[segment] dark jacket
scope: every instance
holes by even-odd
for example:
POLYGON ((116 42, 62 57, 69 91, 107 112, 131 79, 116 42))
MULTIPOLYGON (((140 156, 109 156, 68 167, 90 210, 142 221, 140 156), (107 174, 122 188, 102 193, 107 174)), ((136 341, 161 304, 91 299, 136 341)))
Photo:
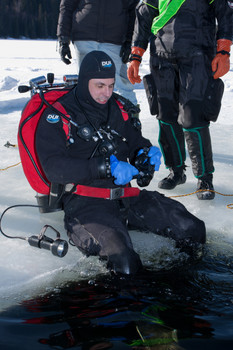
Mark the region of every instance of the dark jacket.
MULTIPOLYGON (((166 57, 179 57, 191 56, 198 51, 202 51, 212 55, 215 53, 216 45, 216 40, 224 38, 232 41, 233 35, 233 12, 230 8, 225 0, 215 0, 212 2, 209 0, 186 0, 181 6, 173 17, 171 17, 155 35, 151 33, 153 19, 159 15, 158 8, 159 0, 149 0, 137 7, 136 14, 136 19, 133 40, 133 45, 146 49, 149 41, 151 44, 150 49, 152 55, 160 55, 166 57)), ((170 3, 176 2, 174 0, 170 3)))
POLYGON ((135 19, 135 8, 139 1, 140 0, 61 0, 60 7, 60 12, 58 21, 57 34, 58 37, 62 36, 71 39, 72 41, 81 40, 87 40, 110 43, 120 45, 127 40, 131 41, 135 19))
MULTIPOLYGON (((39 159, 48 181, 63 184, 72 183, 92 186, 97 187, 112 188, 117 186, 113 182, 113 178, 108 179, 106 178, 100 179, 99 170, 99 164, 103 157, 98 151, 94 152, 98 143, 92 140, 86 141, 77 135, 77 128, 71 124, 70 134, 74 142, 67 146, 66 136, 61 118, 56 119, 54 111, 47 108, 40 119, 36 134, 36 148, 39 159), (58 121, 54 123, 46 121, 49 114, 53 120, 58 121), (92 157, 93 151, 95 155, 92 157)), ((140 148, 152 146, 150 141, 142 137, 141 132, 133 126, 130 119, 127 115, 127 120, 124 120, 121 112, 113 96, 108 102, 108 112, 104 118, 102 112, 90 106, 90 110, 85 110, 92 123, 98 128, 101 126, 108 125, 117 132, 120 136, 113 137, 117 151, 116 157, 120 160, 125 161, 132 161, 140 148), (127 141, 122 141, 123 137, 127 141)), ((80 108, 78 108, 74 89, 70 92, 58 100, 72 118, 79 126, 85 125, 90 125, 80 108)))

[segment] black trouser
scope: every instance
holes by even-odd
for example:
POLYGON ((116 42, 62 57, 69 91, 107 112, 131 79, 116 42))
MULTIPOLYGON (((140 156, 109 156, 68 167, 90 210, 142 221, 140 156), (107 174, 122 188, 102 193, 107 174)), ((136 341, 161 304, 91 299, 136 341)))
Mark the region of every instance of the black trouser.
POLYGON ((178 246, 182 247, 182 244, 205 243, 205 226, 203 222, 188 212, 182 204, 174 200, 165 197, 157 192, 153 192, 142 190, 139 196, 121 200, 109 200, 85 197, 74 195, 65 207, 65 226, 68 232, 68 235, 79 249, 88 256, 95 255, 107 260, 108 267, 116 273, 131 274, 136 273, 142 266, 141 261, 138 255, 134 250, 131 239, 128 232, 127 224, 132 228, 153 232, 176 240, 178 246))
POLYGON ((184 138, 186 141, 188 150, 192 164, 193 172, 197 178, 214 171, 212 155, 211 141, 209 133, 209 122, 205 115, 206 92, 208 83, 212 77, 210 59, 202 53, 198 52, 199 53, 188 58, 182 58, 173 60, 152 56, 150 61, 152 75, 154 79, 157 91, 159 112, 157 117, 160 125, 159 142, 163 154, 165 165, 169 168, 183 168, 185 161, 185 147, 184 138))

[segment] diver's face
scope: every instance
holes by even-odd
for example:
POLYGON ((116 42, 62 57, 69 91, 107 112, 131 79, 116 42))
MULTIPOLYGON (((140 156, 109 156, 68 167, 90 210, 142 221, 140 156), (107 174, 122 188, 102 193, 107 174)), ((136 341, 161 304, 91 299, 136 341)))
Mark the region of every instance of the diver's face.
POLYGON ((109 78, 107 79, 90 79, 88 85, 89 91, 91 96, 97 103, 102 104, 106 104, 109 99, 112 95, 114 87, 115 79, 113 78, 109 78))

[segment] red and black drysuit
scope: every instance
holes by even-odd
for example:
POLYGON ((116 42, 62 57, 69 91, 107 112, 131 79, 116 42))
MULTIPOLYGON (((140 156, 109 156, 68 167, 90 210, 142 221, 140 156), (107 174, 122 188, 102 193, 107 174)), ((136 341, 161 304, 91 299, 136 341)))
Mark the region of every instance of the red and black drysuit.
MULTIPOLYGON (((63 205, 65 213, 65 225, 68 235, 78 248, 86 255, 96 255, 103 259, 107 259, 108 267, 117 273, 129 274, 137 272, 141 266, 141 261, 134 249, 128 232, 127 225, 136 228, 170 236, 178 242, 205 243, 205 227, 204 223, 187 211, 183 205, 156 192, 140 191, 136 188, 135 196, 112 199, 100 198, 95 198, 96 192, 94 188, 91 195, 86 193, 90 187, 109 189, 116 188, 113 177, 107 177, 107 171, 106 158, 100 154, 96 143, 93 139, 85 140, 77 134, 78 128, 70 124, 69 141, 64 131, 62 118, 55 114, 54 110, 47 108, 44 112, 38 125, 36 136, 36 148, 40 162, 47 178, 51 183, 83 185, 85 190, 80 195, 68 192, 63 195, 63 205)), ((133 162, 138 151, 142 148, 151 146, 150 141, 143 137, 140 131, 133 126, 127 112, 123 116, 114 96, 110 98, 106 105, 99 105, 88 94, 84 84, 80 76, 77 87, 67 94, 60 98, 58 102, 63 106, 69 116, 80 126, 89 124, 86 118, 85 114, 97 129, 108 126, 118 134, 114 136, 117 160, 133 162)))
POLYGON ((222 39, 231 41, 233 36, 233 14, 226 0, 203 0, 167 1, 165 15, 159 12, 160 0, 149 0, 141 2, 136 11, 136 19, 134 33, 131 46, 146 50, 150 42, 150 68, 155 84, 153 94, 157 95, 158 108, 157 113, 160 128, 159 141, 166 166, 177 171, 184 169, 185 159, 185 139, 192 163, 192 167, 195 177, 202 178, 214 172, 209 125, 211 120, 216 120, 221 104, 222 90, 220 82, 213 79, 213 73, 211 67, 211 63, 216 54, 217 40, 222 39), (176 5, 176 10, 171 10, 171 18, 166 13, 176 5))

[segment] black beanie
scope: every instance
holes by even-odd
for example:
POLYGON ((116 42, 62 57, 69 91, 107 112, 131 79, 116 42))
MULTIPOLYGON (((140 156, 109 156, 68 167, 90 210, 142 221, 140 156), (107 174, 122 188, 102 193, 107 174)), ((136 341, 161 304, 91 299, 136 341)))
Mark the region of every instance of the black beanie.
POLYGON ((101 51, 92 51, 85 56, 81 64, 80 69, 79 76, 79 80, 88 79, 86 80, 102 78, 101 79, 115 78, 115 65, 113 61, 105 52, 101 51))
POLYGON ((115 78, 115 65, 113 61, 105 52, 101 51, 92 51, 86 55, 83 60, 80 67, 78 79, 78 83, 76 88, 76 92, 78 99, 82 102, 88 102, 96 107, 101 108, 105 108, 93 100, 89 92, 88 85, 90 79, 104 79, 115 78))

